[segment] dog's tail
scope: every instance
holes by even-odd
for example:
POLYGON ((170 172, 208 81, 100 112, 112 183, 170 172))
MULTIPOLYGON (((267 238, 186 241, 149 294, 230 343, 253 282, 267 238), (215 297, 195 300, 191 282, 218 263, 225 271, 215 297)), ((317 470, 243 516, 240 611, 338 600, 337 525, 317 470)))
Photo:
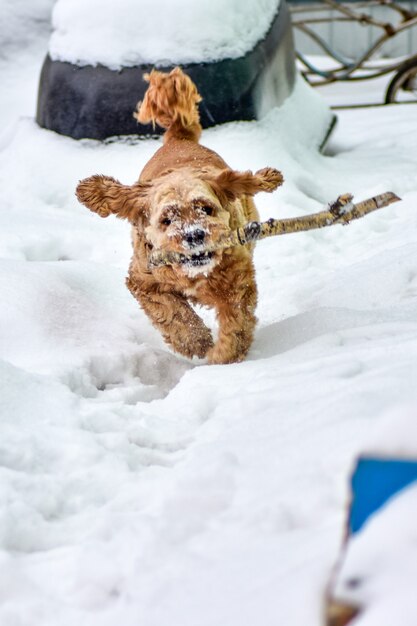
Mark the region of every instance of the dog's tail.
POLYGON ((137 111, 133 115, 139 122, 157 124, 166 130, 164 137, 165 142, 171 139, 189 139, 197 142, 201 134, 201 127, 198 109, 198 103, 202 100, 196 87, 189 77, 178 67, 169 73, 165 73, 154 70, 149 74, 144 74, 144 79, 150 83, 142 102, 138 103, 137 111))

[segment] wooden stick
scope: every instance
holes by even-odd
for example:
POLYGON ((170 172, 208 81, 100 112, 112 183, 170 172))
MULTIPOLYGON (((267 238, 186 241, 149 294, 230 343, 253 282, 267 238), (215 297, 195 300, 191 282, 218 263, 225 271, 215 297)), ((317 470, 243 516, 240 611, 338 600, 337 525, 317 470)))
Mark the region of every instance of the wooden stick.
MULTIPOLYGON (((265 222, 250 222, 234 231, 231 231, 221 238, 213 245, 204 248, 203 253, 208 253, 240 245, 245 245, 264 238, 327 227, 337 224, 347 224, 351 221, 361 218, 371 212, 389 205, 400 200, 398 196, 392 192, 386 192, 356 204, 352 203, 353 197, 350 193, 341 195, 335 201, 329 204, 326 210, 314 214, 293 218, 286 218, 279 220, 272 218, 265 222)), ((163 265, 182 264, 187 262, 193 254, 156 250, 152 250, 149 259, 150 270, 163 265)))

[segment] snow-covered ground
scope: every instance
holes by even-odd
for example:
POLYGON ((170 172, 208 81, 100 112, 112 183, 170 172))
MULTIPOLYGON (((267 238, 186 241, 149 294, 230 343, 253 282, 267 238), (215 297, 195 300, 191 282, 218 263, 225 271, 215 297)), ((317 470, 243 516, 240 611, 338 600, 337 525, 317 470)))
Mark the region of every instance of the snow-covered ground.
MULTIPOLYGON (((314 212, 342 192, 351 191, 359 200, 390 189, 404 200, 351 225, 267 240, 258 244, 255 258, 259 286, 258 329, 248 360, 240 365, 214 366, 187 361, 170 352, 123 285, 130 252, 129 227, 114 219, 102 220, 76 203, 74 189, 79 177, 102 172, 132 183, 158 144, 154 141, 77 142, 37 128, 33 120, 37 80, 48 37, 48 28, 38 20, 38 34, 19 48, 6 43, 0 60, 2 132, 0 136, 0 319, 0 623, 6 626, 254 626, 318 626, 321 622, 323 592, 340 546, 347 502, 347 478, 353 459, 387 415, 399 415, 415 407, 417 372, 417 119, 415 106, 342 111, 326 154, 319 155, 308 134, 311 124, 295 110, 255 123, 232 124, 204 132, 203 143, 217 150, 235 168, 279 167, 287 180, 276 194, 258 198, 263 218, 314 212)), ((393 612, 379 615, 378 626, 393 626, 393 612)), ((401 626, 417 623, 412 614, 401 621, 401 626)), ((38 2, 42 11, 53 3, 38 2)))

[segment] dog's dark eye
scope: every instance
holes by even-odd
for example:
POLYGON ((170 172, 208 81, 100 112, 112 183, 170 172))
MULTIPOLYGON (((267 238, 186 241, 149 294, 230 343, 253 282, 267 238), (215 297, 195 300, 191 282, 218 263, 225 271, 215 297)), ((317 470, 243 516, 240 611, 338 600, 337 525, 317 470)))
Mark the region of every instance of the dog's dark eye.
POLYGON ((209 206, 202 206, 201 209, 207 216, 212 216, 214 211, 213 212, 213 208, 209 206))
POLYGON ((161 224, 167 226, 169 226, 171 223, 171 219, 167 218, 163 218, 161 221, 161 224))

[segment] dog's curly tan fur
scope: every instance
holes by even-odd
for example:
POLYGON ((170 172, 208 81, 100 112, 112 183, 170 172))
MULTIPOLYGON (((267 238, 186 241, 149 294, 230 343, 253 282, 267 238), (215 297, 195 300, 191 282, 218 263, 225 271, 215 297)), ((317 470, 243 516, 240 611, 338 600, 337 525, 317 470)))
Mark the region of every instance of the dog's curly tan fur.
POLYGON ((252 196, 258 192, 275 190, 283 181, 281 173, 273 168, 266 168, 254 173, 232 171, 219 155, 198 143, 201 131, 197 104, 201 100, 194 83, 178 67, 168 74, 153 70, 146 78, 151 83, 135 117, 142 123, 156 123, 166 129, 163 145, 145 166, 137 182, 128 187, 111 177, 96 175, 81 181, 76 191, 79 201, 102 217, 114 214, 131 222, 133 235, 133 253, 126 285, 173 350, 187 357, 207 357, 209 363, 229 363, 244 360, 251 345, 256 321, 255 313, 257 295, 251 245, 204 255, 204 246, 215 241, 222 233, 259 218, 252 196), (182 252, 192 257, 188 263, 148 269, 148 253, 153 248, 182 252), (190 304, 197 304, 215 308, 219 327, 217 342, 213 342, 212 334, 190 304))

